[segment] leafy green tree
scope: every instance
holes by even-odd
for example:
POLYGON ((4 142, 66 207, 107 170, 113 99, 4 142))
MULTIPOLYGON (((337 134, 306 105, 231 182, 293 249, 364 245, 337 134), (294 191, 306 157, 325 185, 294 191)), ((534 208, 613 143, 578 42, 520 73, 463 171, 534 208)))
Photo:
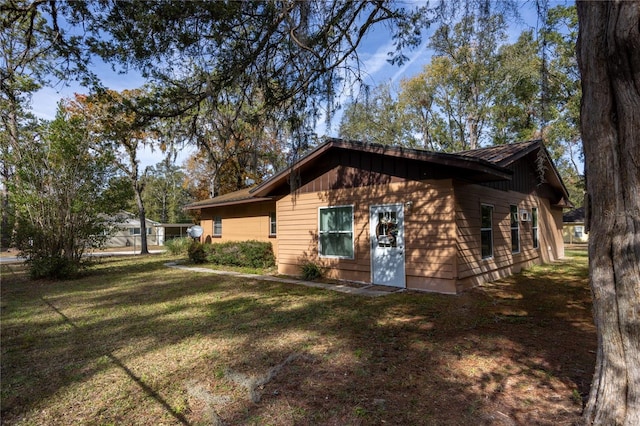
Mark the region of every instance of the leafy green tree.
POLYGON ((575 48, 578 34, 578 19, 575 6, 570 7, 558 6, 549 10, 547 24, 544 28, 547 49, 547 95, 545 99, 549 104, 553 114, 545 129, 544 138, 554 150, 574 202, 582 204, 585 187, 583 172, 578 164, 584 162, 580 124, 580 106, 582 95, 580 75, 575 48))
POLYGON ((0 55, 2 59, 0 70, 0 119, 2 123, 2 132, 0 136, 0 158, 2 159, 0 173, 2 180, 2 237, 1 241, 2 247, 8 247, 13 229, 13 207, 9 201, 8 182, 14 178, 15 166, 10 160, 19 153, 16 148, 26 139, 31 138, 29 134, 22 135, 23 131, 28 133, 33 126, 34 118, 28 111, 28 104, 32 94, 46 82, 46 74, 52 71, 49 65, 54 55, 51 51, 50 32, 51 28, 47 26, 43 17, 35 9, 26 13, 18 19, 12 20, 3 14, 0 20, 2 27, 0 34, 0 55))
POLYGON ((372 142, 387 145, 399 145, 414 146, 416 141, 405 122, 405 117, 398 104, 394 99, 391 89, 391 85, 388 83, 377 86, 370 95, 365 94, 363 102, 353 102, 346 107, 340 124, 339 133, 341 138, 372 142))
POLYGON ((538 43, 532 30, 522 32, 515 43, 502 45, 499 52, 500 64, 494 83, 496 87, 496 95, 490 113, 490 136, 494 144, 503 144, 532 139, 540 136, 540 117, 541 61, 539 55, 538 43))
POLYGON ((429 46, 435 51, 435 55, 422 73, 401 82, 401 89, 397 102, 392 98, 389 88, 384 85, 374 91, 373 102, 348 105, 341 125, 341 135, 409 146, 419 146, 436 151, 455 151, 478 148, 481 143, 487 144, 491 113, 498 93, 498 76, 500 69, 500 57, 497 52, 498 46, 505 38, 506 25, 502 15, 469 14, 453 25, 447 24, 441 25, 431 38, 429 46))
POLYGON ((137 90, 125 90, 120 93, 112 90, 105 90, 91 96, 77 95, 73 101, 68 102, 67 109, 87 121, 87 128, 93 141, 93 148, 103 155, 108 155, 113 159, 114 165, 122 174, 128 178, 133 192, 140 225, 140 238, 141 254, 149 254, 148 250, 146 226, 146 209, 143 197, 146 181, 146 171, 141 168, 139 152, 142 147, 154 147, 157 140, 157 134, 150 122, 136 113, 135 103, 142 97, 143 89, 137 90))
POLYGON ((427 150, 438 151, 445 151, 453 142, 447 141, 444 120, 438 112, 435 101, 438 85, 434 78, 426 70, 422 74, 413 78, 405 78, 400 81, 400 90, 398 98, 398 104, 405 117, 405 122, 412 137, 419 139, 420 143, 416 141, 415 145, 427 150))
POLYGON ((192 200, 185 187, 185 176, 181 168, 171 162, 171 157, 167 156, 163 161, 150 168, 146 177, 146 182, 143 194, 144 201, 149 218, 164 223, 174 223, 183 222, 189 219, 182 208, 192 200))
POLYGON ((448 142, 456 150, 474 149, 480 147, 484 140, 486 145, 486 130, 489 125, 488 118, 496 96, 496 80, 499 63, 498 47, 506 38, 506 24, 502 14, 491 15, 481 14, 476 16, 469 14, 454 26, 446 25, 439 27, 431 38, 429 45, 435 52, 435 57, 425 70, 436 87, 435 103, 443 117, 448 135, 448 142))
POLYGON ((42 123, 34 134, 34 139, 16 147, 14 160, 15 174, 9 186, 9 195, 16 212, 15 244, 30 265, 31 275, 36 278, 44 277, 61 278, 73 276, 79 271, 83 263, 82 256, 86 249, 99 246, 105 240, 109 230, 108 216, 116 212, 122 199, 118 197, 108 196, 107 185, 113 175, 111 158, 96 155, 83 118, 70 116, 61 105, 55 120, 49 123, 42 123))
POLYGON ((581 93, 575 48, 577 33, 577 16, 575 7, 557 6, 549 10, 537 35, 530 31, 523 32, 514 45, 504 45, 500 50, 501 64, 498 81, 499 93, 493 109, 492 133, 496 143, 507 143, 512 141, 539 138, 543 139, 564 179, 573 201, 577 204, 582 204, 584 187, 578 163, 582 159, 579 123, 579 108, 581 93))

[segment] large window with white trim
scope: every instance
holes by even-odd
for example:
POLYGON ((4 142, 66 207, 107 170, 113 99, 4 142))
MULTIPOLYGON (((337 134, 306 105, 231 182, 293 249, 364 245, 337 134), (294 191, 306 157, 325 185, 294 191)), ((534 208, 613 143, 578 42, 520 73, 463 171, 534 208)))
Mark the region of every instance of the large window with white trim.
POLYGON ((319 255, 323 257, 354 258, 353 219, 353 206, 337 206, 335 207, 324 207, 319 209, 319 255))
POLYGON ((519 220, 518 209, 517 205, 510 205, 510 215, 511 237, 512 253, 520 253, 520 235, 519 220))
POLYGON ((538 208, 532 208, 532 218, 531 216, 532 224, 532 233, 533 245, 534 249, 539 247, 538 225, 538 208))
POLYGON ((481 207, 481 255, 483 259, 489 258, 493 257, 493 231, 492 226, 493 206, 482 204, 481 207))

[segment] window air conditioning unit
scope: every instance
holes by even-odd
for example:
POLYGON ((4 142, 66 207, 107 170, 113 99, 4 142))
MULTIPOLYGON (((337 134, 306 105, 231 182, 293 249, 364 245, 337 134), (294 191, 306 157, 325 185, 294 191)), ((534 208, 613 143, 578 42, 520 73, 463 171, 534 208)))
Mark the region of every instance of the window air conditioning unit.
POLYGON ((525 209, 521 209, 519 215, 520 213, 520 221, 523 222, 530 222, 531 220, 531 215, 529 211, 525 209))

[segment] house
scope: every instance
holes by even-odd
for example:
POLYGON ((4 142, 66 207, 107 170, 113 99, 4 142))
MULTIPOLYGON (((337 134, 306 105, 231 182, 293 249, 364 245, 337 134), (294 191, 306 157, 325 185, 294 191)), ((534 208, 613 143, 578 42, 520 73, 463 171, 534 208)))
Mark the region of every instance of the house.
POLYGON ((583 206, 569 211, 563 215, 563 242, 570 244, 583 244, 588 242, 588 235, 585 226, 585 211, 583 206))
MULTIPOLYGON (((138 216, 128 212, 122 211, 107 221, 115 227, 114 233, 109 238, 106 243, 106 247, 131 247, 133 248, 140 247, 141 241, 141 228, 138 216)), ((149 246, 164 245, 164 241, 174 238, 186 237, 188 228, 193 225, 190 223, 180 223, 172 224, 156 222, 147 218, 145 220, 146 226, 147 242, 149 246)))
MULTIPOLYGON (((106 247, 140 247, 141 230, 140 221, 137 215, 126 211, 122 211, 108 220, 115 228, 113 233, 106 242, 106 247)), ((146 218, 146 229, 148 245, 158 245, 158 230, 159 223, 146 218)))
POLYGON ((299 275, 301 265, 310 262, 323 266, 330 278, 444 293, 457 293, 478 284, 512 274, 530 265, 564 257, 562 237, 562 208, 571 207, 566 188, 541 141, 531 141, 451 154, 333 139, 329 139, 289 167, 257 186, 191 204, 186 208, 200 210, 205 242, 253 239, 272 242, 280 274, 299 275))

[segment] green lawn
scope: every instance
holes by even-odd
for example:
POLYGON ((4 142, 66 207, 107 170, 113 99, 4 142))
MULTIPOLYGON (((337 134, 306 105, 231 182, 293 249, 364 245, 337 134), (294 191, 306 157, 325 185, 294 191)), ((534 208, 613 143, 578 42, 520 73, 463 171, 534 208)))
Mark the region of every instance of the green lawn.
POLYGON ((104 259, 81 279, 63 282, 29 281, 20 266, 2 266, 1 322, 1 416, 3 424, 140 424, 165 424, 290 425, 294 424, 363 425, 379 424, 412 425, 518 424, 569 425, 578 420, 594 369, 596 340, 592 319, 585 252, 569 252, 570 260, 530 269, 519 275, 455 296, 407 292, 373 299, 300 286, 181 271, 163 266, 170 258, 157 256, 104 259))

